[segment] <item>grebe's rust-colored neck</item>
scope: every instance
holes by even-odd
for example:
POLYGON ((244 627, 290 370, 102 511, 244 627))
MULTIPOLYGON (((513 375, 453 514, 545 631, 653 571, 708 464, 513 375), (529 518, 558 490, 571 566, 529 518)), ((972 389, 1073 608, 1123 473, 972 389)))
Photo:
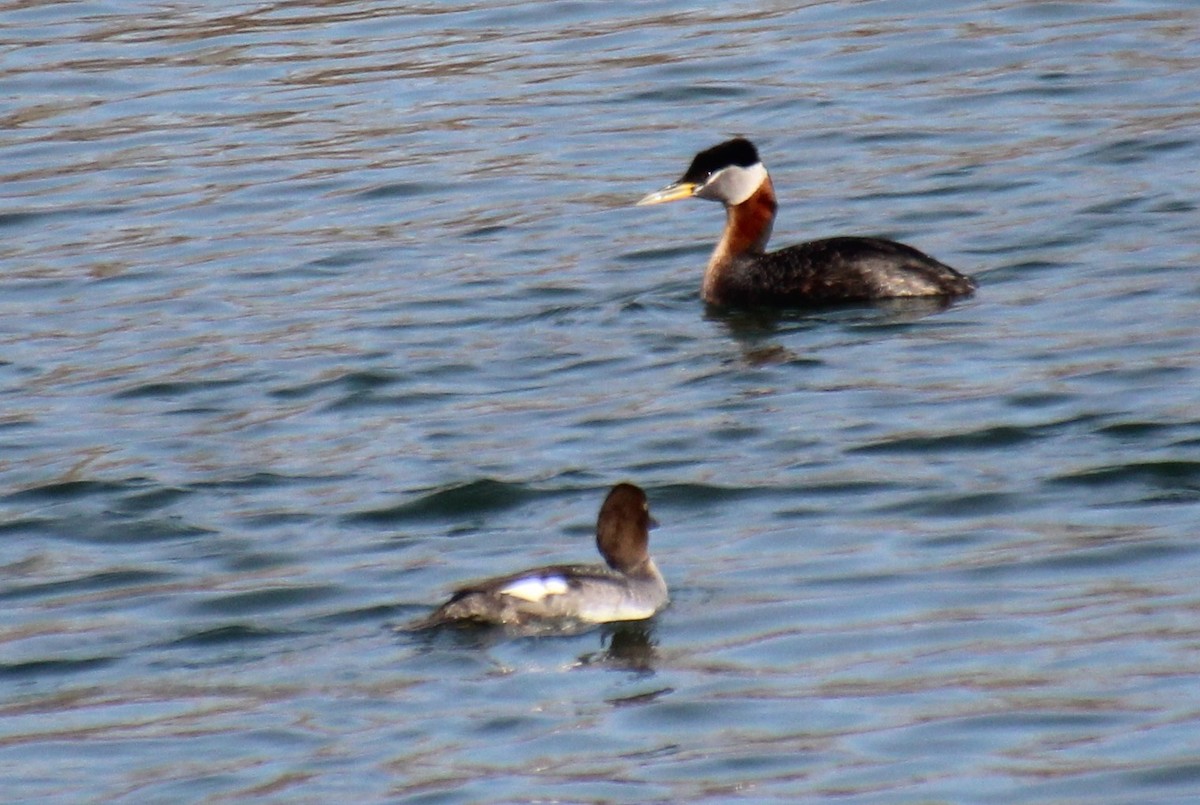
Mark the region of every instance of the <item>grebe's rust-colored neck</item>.
POLYGON ((772 230, 778 204, 769 175, 751 196, 738 205, 726 205, 727 222, 722 236, 709 261, 703 283, 702 298, 709 303, 721 304, 723 295, 721 287, 727 279, 726 274, 740 257, 764 252, 772 230))

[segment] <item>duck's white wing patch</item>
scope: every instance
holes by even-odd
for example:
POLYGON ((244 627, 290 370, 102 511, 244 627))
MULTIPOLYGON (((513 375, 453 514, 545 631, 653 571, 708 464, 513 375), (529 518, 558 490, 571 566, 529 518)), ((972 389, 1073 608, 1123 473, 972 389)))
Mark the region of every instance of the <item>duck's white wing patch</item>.
POLYGON ((564 578, 557 576, 539 577, 535 576, 521 578, 507 585, 499 590, 500 593, 531 602, 540 602, 550 596, 562 594, 568 591, 568 585, 564 578))

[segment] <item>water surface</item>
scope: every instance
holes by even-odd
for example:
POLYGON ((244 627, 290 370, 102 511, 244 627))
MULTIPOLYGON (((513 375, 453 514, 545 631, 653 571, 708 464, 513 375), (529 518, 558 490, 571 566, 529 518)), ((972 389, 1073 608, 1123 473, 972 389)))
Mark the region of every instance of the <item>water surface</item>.
POLYGON ((722 801, 1181 802, 1200 792, 1200 549, 1200 360, 1197 207, 1200 190, 1200 11, 1186 3, 737 3, 703 11, 682 3, 3 4, 0 175, 0 751, 7 798, 75 801, 717 802, 722 801), (694 152, 736 133, 755 139, 781 194, 775 244, 842 232, 898 237, 979 278, 980 293, 948 308, 901 304, 767 316, 707 311, 697 298, 702 267, 723 220, 716 205, 629 206, 680 174, 694 152), (591 560, 594 517, 607 487, 622 479, 645 486, 659 522, 652 548, 672 588, 673 606, 651 621, 554 638, 396 633, 459 582, 536 563, 591 560))

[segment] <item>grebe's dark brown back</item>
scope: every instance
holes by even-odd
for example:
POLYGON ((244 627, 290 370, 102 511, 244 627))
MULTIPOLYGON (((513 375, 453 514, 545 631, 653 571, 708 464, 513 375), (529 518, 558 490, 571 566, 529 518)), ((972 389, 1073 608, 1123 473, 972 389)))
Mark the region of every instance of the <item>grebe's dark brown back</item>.
POLYGON ((707 265, 702 288, 703 299, 710 304, 734 306, 799 306, 905 297, 956 297, 970 294, 977 287, 972 279, 911 246, 880 238, 849 236, 810 241, 773 252, 766 251, 777 208, 774 186, 751 141, 738 137, 698 153, 680 180, 640 200, 637 205, 650 205, 692 197, 723 202, 727 212, 726 228, 707 265))

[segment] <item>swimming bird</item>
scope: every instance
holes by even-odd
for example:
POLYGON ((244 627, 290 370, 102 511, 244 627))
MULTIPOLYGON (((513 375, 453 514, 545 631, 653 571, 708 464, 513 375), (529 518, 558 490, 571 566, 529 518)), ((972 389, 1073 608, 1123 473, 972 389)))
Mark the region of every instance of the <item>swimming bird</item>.
POLYGON ((777 204, 773 183, 754 146, 748 139, 735 138, 698 153, 680 180, 639 200, 638 207, 693 197, 723 202, 727 215, 725 230, 709 260, 702 286, 702 298, 709 304, 720 306, 800 306, 906 297, 956 297, 970 294, 977 287, 973 279, 910 246, 883 238, 847 236, 810 241, 772 252, 765 251, 776 216, 777 204))
POLYGON ((653 524, 644 490, 632 484, 622 482, 611 489, 600 509, 596 530, 596 544, 607 565, 558 565, 536 568, 474 583, 456 590, 447 602, 412 628, 427 628, 457 622, 472 622, 496 625, 524 625, 559 622, 588 624, 647 619, 668 603, 667 584, 648 551, 649 529, 653 524))

